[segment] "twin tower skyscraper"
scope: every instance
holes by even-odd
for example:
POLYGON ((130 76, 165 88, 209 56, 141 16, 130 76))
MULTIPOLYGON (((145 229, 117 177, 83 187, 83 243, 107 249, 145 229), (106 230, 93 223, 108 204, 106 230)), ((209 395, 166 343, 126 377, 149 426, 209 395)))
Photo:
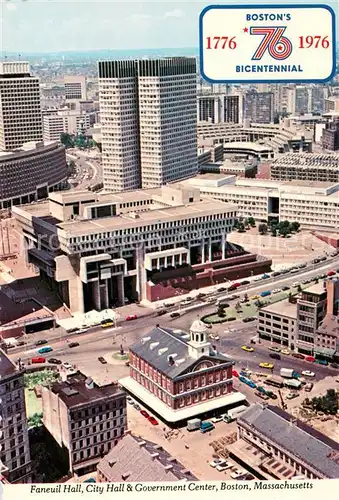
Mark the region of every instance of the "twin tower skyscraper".
POLYGON ((102 61, 98 63, 99 81, 100 116, 102 139, 102 159, 104 183, 105 190, 113 192, 129 191, 141 188, 152 188, 193 176, 198 173, 197 152, 197 71, 195 58, 175 57, 174 58, 130 60, 102 61))

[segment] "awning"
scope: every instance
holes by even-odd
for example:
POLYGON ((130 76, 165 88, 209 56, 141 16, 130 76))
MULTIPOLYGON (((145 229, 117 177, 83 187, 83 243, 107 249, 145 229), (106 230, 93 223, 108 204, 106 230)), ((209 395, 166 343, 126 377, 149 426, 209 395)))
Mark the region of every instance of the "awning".
POLYGON ((314 347, 314 354, 317 355, 317 354, 320 355, 329 357, 333 357, 336 351, 336 349, 327 348, 323 347, 314 347))

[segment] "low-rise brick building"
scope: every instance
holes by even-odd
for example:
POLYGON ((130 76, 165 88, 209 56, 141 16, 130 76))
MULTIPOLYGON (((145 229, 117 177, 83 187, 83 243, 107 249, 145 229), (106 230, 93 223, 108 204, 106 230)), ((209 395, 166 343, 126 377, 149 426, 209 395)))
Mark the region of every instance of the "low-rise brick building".
POLYGON ((189 333, 158 326, 134 344, 130 349, 130 376, 118 381, 122 386, 149 407, 164 420, 170 424, 178 423, 199 415, 204 415, 219 411, 223 408, 235 405, 244 400, 245 396, 233 390, 232 377, 232 369, 234 362, 229 358, 217 351, 208 340, 206 326, 199 320, 193 322, 189 333))

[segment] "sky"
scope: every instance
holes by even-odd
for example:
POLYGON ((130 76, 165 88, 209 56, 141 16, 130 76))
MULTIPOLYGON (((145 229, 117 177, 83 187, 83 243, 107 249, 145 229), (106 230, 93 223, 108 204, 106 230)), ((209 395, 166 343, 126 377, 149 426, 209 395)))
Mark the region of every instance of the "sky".
POLYGON ((0 50, 3 56, 8 52, 31 53, 110 49, 139 49, 191 47, 198 47, 198 21, 201 10, 209 4, 270 4, 281 3, 285 5, 289 3, 328 4, 338 13, 338 0, 328 0, 323 2, 319 0, 294 1, 280 0, 280 2, 262 0, 233 2, 220 0, 201 2, 190 0, 180 2, 159 0, 142 2, 105 0, 0 0, 0 50))

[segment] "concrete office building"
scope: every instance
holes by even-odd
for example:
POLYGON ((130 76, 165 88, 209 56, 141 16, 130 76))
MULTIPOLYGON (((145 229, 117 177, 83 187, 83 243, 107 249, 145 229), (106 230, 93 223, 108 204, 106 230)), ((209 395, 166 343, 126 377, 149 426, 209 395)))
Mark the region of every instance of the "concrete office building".
POLYGON ((339 299, 339 280, 328 280, 324 283, 318 283, 307 288, 300 293, 295 303, 287 300, 261 308, 259 312, 258 334, 260 338, 274 342, 287 347, 294 351, 308 355, 315 355, 332 358, 339 349, 338 307, 339 299))
POLYGON ((297 221, 305 228, 333 230, 338 227, 339 221, 338 200, 339 182, 317 182, 297 180, 293 181, 278 181, 263 179, 238 178, 233 175, 222 175, 207 174, 194 177, 183 182, 184 185, 200 189, 202 195, 237 205, 237 215, 246 218, 250 216, 261 222, 273 217, 279 220, 297 221))
POLYGON ((196 174, 198 170, 197 159, 197 117, 196 60, 192 58, 168 58, 164 59, 131 61, 111 61, 99 62, 100 114, 102 137, 102 154, 104 174, 104 188, 109 191, 119 192, 140 188, 152 188, 196 174))
POLYGON ((339 120, 338 120, 331 123, 326 124, 325 128, 322 131, 322 136, 321 140, 323 148, 330 151, 338 151, 339 149, 339 120))
POLYGON ((55 142, 49 143, 40 143, 32 142, 26 144, 12 152, 0 152, 0 209, 10 209, 12 206, 24 204, 39 200, 47 197, 49 192, 57 191, 67 186, 67 166, 64 146, 55 142))
POLYGON ((55 382, 49 387, 42 387, 43 422, 46 428, 54 438, 59 446, 67 449, 69 464, 69 471, 81 475, 94 471, 102 456, 110 451, 124 435, 127 428, 126 395, 117 385, 112 383, 107 385, 99 386, 81 373, 78 372, 72 375, 68 375, 65 380, 55 382))
POLYGON ((312 111, 311 108, 311 99, 310 88, 306 86, 302 86, 298 85, 295 90, 295 113, 298 114, 306 114, 312 111))
POLYGON ((6 479, 11 483, 30 483, 32 478, 31 464, 26 411, 24 389, 24 371, 16 366, 6 355, 1 349, 0 352, 0 396, 1 400, 0 411, 0 461, 6 469, 6 479))
POLYGON ((306 153, 287 153, 274 160, 271 166, 271 179, 281 181, 298 180, 316 182, 328 182, 339 183, 339 154, 306 153))
POLYGON ((66 75, 64 78, 65 97, 66 101, 73 101, 86 100, 87 98, 86 81, 86 77, 81 75, 69 76, 71 75, 66 75))
POLYGON ((261 404, 253 405, 237 419, 238 435, 238 441, 229 447, 230 452, 234 455, 239 463, 249 467, 263 479, 289 480, 297 477, 307 479, 337 479, 339 475, 339 443, 335 441, 276 406, 261 404))
POLYGON ((45 141, 60 141, 61 134, 64 133, 74 135, 80 132, 88 130, 91 125, 91 119, 90 114, 85 113, 81 113, 77 111, 66 110, 62 110, 52 114, 43 116, 43 133, 45 141))
MULTIPOLYGON (((244 249, 228 246, 227 235, 232 229, 236 215, 235 206, 202 198, 198 189, 166 186, 158 189, 105 195, 87 192, 67 192, 51 194, 48 202, 17 207, 13 209, 27 245, 27 259, 36 265, 42 274, 57 286, 59 292, 74 311, 84 312, 94 308, 98 310, 107 308, 116 303, 124 305, 125 293, 131 299, 156 300, 152 292, 154 280, 159 281, 159 286, 171 276, 180 281, 182 276, 192 281, 193 275, 200 279, 206 275, 213 275, 213 266, 229 268, 231 263, 226 258, 232 256, 235 264, 237 255, 243 255, 242 265, 246 259, 244 249)), ((253 255, 249 264, 252 270, 266 264, 262 259, 258 263, 253 255)), ((174 290, 169 285, 168 292, 174 290)), ((193 281, 195 287, 200 286, 193 281)))
POLYGON ((234 123, 238 123, 242 121, 242 95, 216 94, 202 94, 198 96, 197 110, 198 116, 198 121, 206 121, 212 123, 228 122, 234 123))
POLYGON ((248 119, 252 122, 260 124, 268 124, 273 122, 274 116, 274 94, 271 92, 257 92, 253 90, 247 92, 244 96, 243 106, 244 114, 244 119, 248 119))
POLYGON ((217 411, 222 413, 246 400, 244 395, 233 390, 232 368, 235 364, 230 358, 218 352, 208 339, 206 325, 197 319, 192 324, 189 333, 158 326, 144 336, 130 347, 130 355, 129 360, 130 376, 119 380, 120 384, 130 393, 149 407, 153 412, 171 425, 179 425, 194 417, 211 414, 217 411))
MULTIPOLYGON (((201 142, 207 140, 215 145, 226 145, 230 143, 236 143, 233 145, 235 149, 238 143, 260 143, 255 146, 260 152, 260 147, 275 154, 297 151, 298 152, 312 152, 313 132, 302 132, 287 119, 278 124, 267 124, 251 123, 246 119, 243 124, 223 123, 218 123, 198 122, 198 141, 200 146, 201 142)), ((243 154, 250 154, 252 144, 248 144, 248 148, 249 152, 243 152, 243 154)), ((243 145, 244 150, 247 145, 243 145)), ((256 151, 253 147, 251 151, 256 151)))
POLYGON ((20 147, 25 143, 31 141, 41 141, 43 137, 40 92, 39 79, 30 74, 30 67, 28 62, 0 62, 0 150, 9 151, 20 147))

